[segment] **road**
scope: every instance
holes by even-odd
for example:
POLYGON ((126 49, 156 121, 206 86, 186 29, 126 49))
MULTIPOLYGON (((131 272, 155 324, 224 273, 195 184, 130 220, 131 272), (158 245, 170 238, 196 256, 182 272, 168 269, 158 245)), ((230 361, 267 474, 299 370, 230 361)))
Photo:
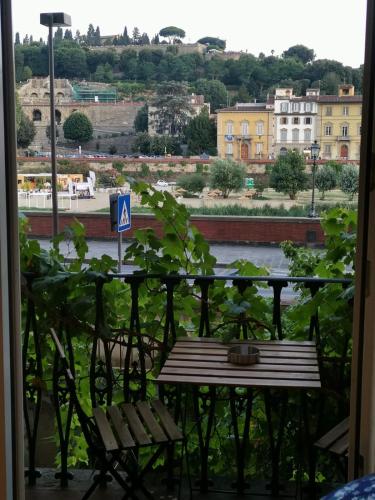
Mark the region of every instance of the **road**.
MULTIPOLYGON (((238 259, 245 259, 250 261, 257 266, 263 266, 267 268, 272 275, 286 275, 288 271, 288 261, 284 256, 281 249, 274 247, 226 244, 210 244, 211 253, 217 258, 218 268, 221 274, 227 273, 226 266, 238 259)), ((105 254, 117 260, 117 240, 109 241, 88 240, 89 250, 86 258, 99 257, 105 254)), ((74 249, 62 244, 61 248, 65 256, 70 257, 75 256, 74 249)), ((50 245, 50 240, 39 240, 43 248, 47 249, 50 245)), ((133 266, 124 265, 123 271, 133 270, 133 266)), ((123 248, 128 245, 124 240, 123 248)))

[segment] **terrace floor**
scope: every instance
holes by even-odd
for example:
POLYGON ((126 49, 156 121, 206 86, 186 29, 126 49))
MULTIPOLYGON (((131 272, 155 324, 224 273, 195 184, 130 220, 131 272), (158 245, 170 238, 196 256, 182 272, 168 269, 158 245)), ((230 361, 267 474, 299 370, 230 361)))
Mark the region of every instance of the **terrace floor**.
MULTIPOLYGON (((39 479, 35 487, 26 486, 26 495, 25 500, 81 500, 82 497, 92 483, 91 471, 81 470, 74 472, 74 479, 67 488, 60 488, 59 482, 54 477, 55 471, 51 469, 47 470, 43 470, 42 478, 39 479)), ((255 481, 251 491, 241 496, 235 492, 230 492, 226 491, 222 492, 214 491, 204 494, 194 490, 192 494, 192 500, 226 500, 247 498, 253 500, 271 500, 283 498, 296 498, 294 484, 284 489, 277 498, 267 493, 265 482, 255 481)), ((147 485, 154 496, 155 500, 177 500, 178 487, 175 492, 168 492, 160 480, 160 476, 155 475, 148 478, 147 485)), ((98 488, 90 498, 93 500, 118 500, 122 499, 124 494, 122 489, 115 483, 109 483, 106 488, 98 488)), ((325 487, 321 488, 313 494, 307 492, 303 494, 302 499, 309 500, 321 498, 322 495, 332 491, 332 487, 325 487)), ((190 495, 187 481, 184 480, 181 492, 181 500, 186 500, 190 499, 190 495)), ((217 488, 221 490, 220 479, 217 479, 217 488)), ((146 498, 139 494, 140 500, 146 498)))

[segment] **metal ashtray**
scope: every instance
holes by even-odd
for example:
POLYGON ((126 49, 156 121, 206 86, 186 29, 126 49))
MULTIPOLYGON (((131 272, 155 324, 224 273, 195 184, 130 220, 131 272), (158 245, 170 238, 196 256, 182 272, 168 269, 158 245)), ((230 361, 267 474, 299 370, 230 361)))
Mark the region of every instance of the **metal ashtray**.
POLYGON ((257 363, 259 360, 259 349, 255 347, 248 344, 238 345, 228 348, 228 362, 231 363, 241 365, 248 365, 257 363))

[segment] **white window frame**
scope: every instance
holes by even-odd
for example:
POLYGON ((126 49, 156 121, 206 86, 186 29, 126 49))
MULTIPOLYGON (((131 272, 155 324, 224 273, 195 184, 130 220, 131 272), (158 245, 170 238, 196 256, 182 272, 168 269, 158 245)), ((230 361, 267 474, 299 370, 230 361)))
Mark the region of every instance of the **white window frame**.
POLYGON ((233 121, 227 121, 226 124, 226 135, 233 135, 233 131, 234 129, 233 125, 233 121))
POLYGON ((343 115, 345 116, 349 116, 349 106, 343 106, 343 115))
POLYGON ((280 125, 287 125, 288 123, 288 117, 281 117, 280 120, 280 125))
POLYGON ((232 142, 228 142, 227 144, 226 142, 226 155, 229 156, 233 156, 233 144, 232 142))
POLYGON ((325 112, 325 116, 332 116, 332 106, 326 106, 325 112))
POLYGON ((304 124, 307 125, 312 125, 312 117, 305 117, 304 120, 304 124))
POLYGON ((280 106, 281 112, 288 112, 288 102, 282 102, 280 106))
POLYGON ((241 124, 241 134, 244 136, 248 136, 249 134, 249 122, 247 121, 242 121, 241 124))
POLYGON ((292 142, 299 142, 300 138, 300 130, 295 128, 293 129, 292 130, 292 142))
POLYGON ((300 118, 298 117, 293 117, 292 120, 292 125, 299 125, 300 123, 300 118))
POLYGON ((332 136, 332 125, 330 124, 326 124, 324 127, 324 135, 327 136, 332 136), (329 129, 329 134, 328 132, 329 129))
POLYGON ((295 112, 299 112, 300 108, 300 103, 298 102, 294 102, 293 105, 293 111, 295 112))
POLYGON ((288 130, 286 129, 281 129, 280 132, 280 141, 283 142, 287 142, 288 138, 288 130))
POLYGON ((341 136, 344 137, 348 137, 349 135, 349 125, 347 124, 343 124, 341 127, 341 136))
POLYGON ((324 147, 324 155, 327 156, 331 156, 332 154, 332 145, 330 144, 325 144, 324 147))
POLYGON ((263 152, 263 143, 256 143, 256 153, 257 155, 261 155, 263 152))
POLYGON ((305 103, 305 112, 311 112, 312 110, 312 104, 310 102, 306 102, 308 103, 305 103))
POLYGON ((312 140, 312 130, 310 129, 304 129, 304 142, 311 142, 312 140))
POLYGON ((264 122, 262 121, 258 121, 256 124, 256 135, 260 136, 264 135, 264 122))

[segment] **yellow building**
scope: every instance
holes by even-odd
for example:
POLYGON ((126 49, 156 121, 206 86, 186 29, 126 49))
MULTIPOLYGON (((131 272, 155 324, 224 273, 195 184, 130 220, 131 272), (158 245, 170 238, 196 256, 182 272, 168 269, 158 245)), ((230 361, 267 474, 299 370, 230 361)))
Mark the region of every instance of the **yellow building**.
POLYGON ((362 95, 355 95, 355 90, 353 85, 346 84, 339 86, 339 91, 337 96, 333 95, 323 95, 318 97, 317 134, 317 139, 320 146, 320 155, 322 159, 332 160, 341 159, 358 160, 360 156, 361 126, 362 100, 362 95))
POLYGON ((217 142, 218 154, 220 158, 228 158, 239 161, 245 161, 255 159, 267 159, 273 156, 273 100, 266 103, 237 103, 235 106, 221 109, 217 111, 217 142))

